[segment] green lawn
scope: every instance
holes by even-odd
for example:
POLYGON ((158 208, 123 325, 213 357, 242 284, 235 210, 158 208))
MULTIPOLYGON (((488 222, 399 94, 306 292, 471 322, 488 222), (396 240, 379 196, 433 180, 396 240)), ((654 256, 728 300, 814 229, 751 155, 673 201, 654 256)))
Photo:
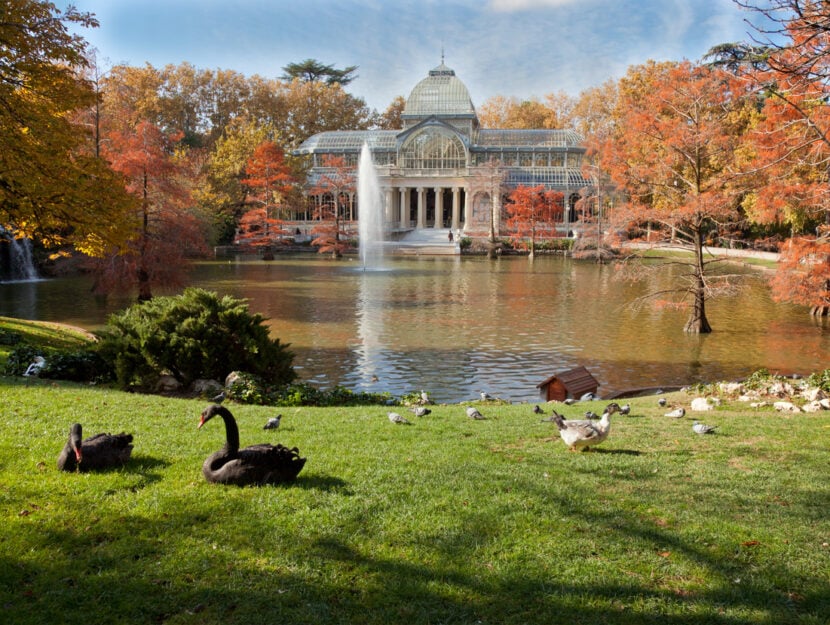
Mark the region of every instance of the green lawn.
MULTIPOLYGON (((390 424, 383 408, 285 408, 280 430, 261 430, 274 408, 229 405, 240 423, 242 443, 277 442, 298 447, 308 461, 296 484, 244 489, 207 484, 201 476, 201 461, 224 442, 221 420, 196 428, 204 402, 130 394, 99 388, 0 378, 0 620, 5 623, 166 623, 171 624, 382 623, 549 623, 827 624, 830 613, 830 444, 830 414, 789 416, 734 403, 707 414, 704 420, 719 427, 716 436, 692 434, 692 418, 667 419, 652 397, 632 400, 632 416, 615 418, 609 440, 595 452, 569 453, 551 423, 541 423, 528 405, 479 406, 487 421, 470 421, 461 406, 438 406, 410 426, 390 424), (54 463, 73 421, 83 422, 86 436, 99 431, 131 431, 135 438, 134 457, 128 467, 103 474, 58 473, 54 463)), ((679 393, 669 397, 688 406, 689 396, 679 393)), ((567 416, 581 415, 586 405, 567 409, 567 416)))

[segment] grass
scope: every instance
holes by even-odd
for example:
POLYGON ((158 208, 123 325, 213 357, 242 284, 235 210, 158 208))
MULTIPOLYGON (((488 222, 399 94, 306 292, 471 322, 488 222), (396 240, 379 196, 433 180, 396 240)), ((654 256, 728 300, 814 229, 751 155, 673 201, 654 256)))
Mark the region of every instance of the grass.
MULTIPOLYGON (((287 408, 279 431, 261 430, 274 408, 230 405, 240 424, 243 445, 268 441, 297 446, 308 461, 296 484, 246 489, 209 485, 200 474, 201 462, 225 440, 221 421, 195 429, 205 402, 128 394, 100 388, 0 378, 0 617, 7 623, 167 623, 171 624, 344 623, 540 623, 825 624, 830 613, 830 487, 828 481, 830 418, 825 414, 782 417, 771 410, 730 403, 705 417, 719 433, 702 437, 691 433, 691 419, 666 419, 653 397, 631 400, 633 417, 615 417, 610 439, 595 452, 569 453, 550 423, 541 423, 528 405, 480 405, 487 421, 469 421, 461 406, 438 406, 410 426, 390 424, 383 408, 287 408), (97 474, 69 474, 56 471, 55 461, 73 421, 83 422, 86 434, 127 429, 135 435, 134 459, 123 469, 97 474)), ((688 404, 689 397, 679 392, 669 399, 688 404)), ((567 416, 582 414, 583 405, 566 409, 567 416)))

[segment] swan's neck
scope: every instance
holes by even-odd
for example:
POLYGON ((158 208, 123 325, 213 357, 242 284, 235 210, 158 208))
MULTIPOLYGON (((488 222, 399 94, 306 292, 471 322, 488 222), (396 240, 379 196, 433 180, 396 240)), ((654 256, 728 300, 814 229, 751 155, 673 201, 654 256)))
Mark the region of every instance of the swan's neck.
POLYGON ((228 452, 235 454, 239 449, 239 434, 238 427, 234 418, 228 410, 223 410, 219 413, 224 422, 226 433, 226 442, 225 447, 228 452))

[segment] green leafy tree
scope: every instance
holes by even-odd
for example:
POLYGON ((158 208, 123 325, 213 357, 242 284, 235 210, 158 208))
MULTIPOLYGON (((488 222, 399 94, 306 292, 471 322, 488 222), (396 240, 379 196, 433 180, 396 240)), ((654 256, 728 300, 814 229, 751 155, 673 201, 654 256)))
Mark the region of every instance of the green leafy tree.
POLYGON ((323 82, 330 85, 338 84, 344 87, 358 77, 353 73, 357 70, 357 66, 349 66, 343 69, 338 70, 332 65, 326 65, 314 59, 307 59, 303 61, 295 63, 290 63, 282 68, 285 73, 282 77, 283 80, 291 81, 297 79, 303 82, 323 82))

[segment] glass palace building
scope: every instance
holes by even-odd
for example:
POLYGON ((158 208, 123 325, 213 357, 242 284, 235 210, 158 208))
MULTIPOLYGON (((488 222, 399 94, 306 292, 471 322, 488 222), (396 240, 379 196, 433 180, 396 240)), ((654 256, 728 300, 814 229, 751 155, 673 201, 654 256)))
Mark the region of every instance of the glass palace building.
MULTIPOLYGON (((319 178, 326 174, 326 155, 343 157, 349 166, 356 166, 363 144, 368 144, 380 179, 384 197, 384 217, 388 229, 403 231, 430 228, 451 228, 472 236, 488 234, 491 227, 498 236, 505 220, 503 202, 512 189, 520 185, 532 186, 543 185, 546 189, 560 191, 566 199, 558 218, 565 228, 573 220, 572 209, 580 190, 591 183, 581 175, 580 167, 584 151, 579 136, 571 130, 551 129, 514 130, 482 128, 466 86, 443 61, 412 89, 402 113, 403 128, 398 130, 333 131, 319 133, 306 140, 294 153, 312 159, 307 189, 314 189, 319 178)), ((359 200, 351 191, 346 201, 346 219, 359 219, 359 200)), ((326 202, 332 198, 311 196, 311 202, 326 202)))

